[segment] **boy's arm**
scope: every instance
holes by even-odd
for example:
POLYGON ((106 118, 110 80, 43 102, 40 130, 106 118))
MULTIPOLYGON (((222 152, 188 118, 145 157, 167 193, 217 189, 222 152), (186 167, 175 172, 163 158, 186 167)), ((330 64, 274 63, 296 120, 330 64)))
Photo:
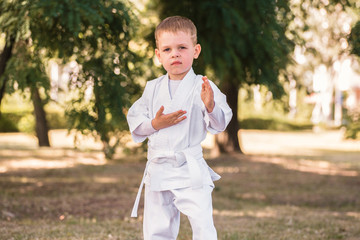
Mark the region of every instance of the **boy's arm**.
POLYGON ((201 92, 201 98, 205 106, 208 113, 210 113, 212 112, 215 105, 214 98, 214 93, 212 89, 209 81, 207 77, 205 76, 203 77, 202 78, 203 82, 201 92))
POLYGON ((152 119, 149 107, 149 103, 152 102, 152 95, 156 83, 155 81, 151 81, 146 84, 144 91, 142 95, 130 108, 127 115, 127 119, 129 127, 132 137, 135 142, 141 142, 154 133, 158 130, 174 125, 186 119, 184 115, 187 111, 180 110, 167 114, 163 113, 164 109, 163 105, 157 112, 154 118, 152 119))
POLYGON ((141 136, 149 136, 157 131, 152 125, 151 122, 151 120, 147 120, 149 121, 145 121, 136 128, 133 132, 138 135, 141 136))
POLYGON ((208 131, 214 134, 224 131, 226 127, 230 121, 232 117, 232 111, 228 105, 226 101, 226 97, 216 86, 216 85, 211 82, 205 77, 203 77, 203 83, 201 93, 201 98, 206 108, 205 113, 205 120, 207 127, 208 131))
POLYGON ((183 115, 186 114, 186 111, 180 110, 177 111, 169 114, 163 114, 164 109, 163 105, 158 111, 154 119, 146 121, 145 121, 138 126, 133 132, 138 135, 144 136, 148 136, 163 128, 165 128, 176 124, 186 119, 186 116, 183 115))
POLYGON ((154 129, 158 130, 172 126, 177 124, 182 121, 186 119, 186 116, 183 115, 186 114, 186 111, 182 110, 178 110, 178 111, 172 113, 166 114, 163 113, 164 109, 164 105, 163 107, 162 105, 156 114, 155 118, 151 121, 151 123, 154 129))
POLYGON ((142 95, 130 108, 127 114, 127 120, 129 127, 130 132, 134 141, 138 143, 143 141, 151 134, 147 134, 152 130, 147 127, 149 127, 148 122, 151 126, 151 119, 148 104, 150 100, 151 94, 153 87, 154 82, 148 82, 145 87, 144 91, 142 95))
POLYGON ((209 119, 209 127, 220 132, 221 131, 225 130, 227 124, 226 121, 225 116, 221 108, 216 106, 211 113, 208 113, 209 119))

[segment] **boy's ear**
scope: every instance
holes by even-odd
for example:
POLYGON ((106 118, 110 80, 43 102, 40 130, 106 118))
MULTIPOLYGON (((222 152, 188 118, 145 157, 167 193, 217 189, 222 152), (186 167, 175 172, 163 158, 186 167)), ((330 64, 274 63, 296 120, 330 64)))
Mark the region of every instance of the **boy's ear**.
POLYGON ((200 44, 196 44, 195 46, 194 59, 197 59, 199 57, 201 50, 201 45, 200 44))
POLYGON ((160 52, 156 47, 155 50, 155 54, 160 62, 161 62, 160 56, 160 52))

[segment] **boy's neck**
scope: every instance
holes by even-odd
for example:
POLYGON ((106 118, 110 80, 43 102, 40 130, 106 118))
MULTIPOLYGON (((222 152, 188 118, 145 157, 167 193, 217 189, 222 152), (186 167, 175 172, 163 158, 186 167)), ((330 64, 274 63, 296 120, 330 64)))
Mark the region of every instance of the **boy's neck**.
POLYGON ((190 72, 191 68, 185 73, 173 76, 172 75, 171 77, 169 73, 168 76, 169 80, 180 81, 184 79, 189 72, 190 72))

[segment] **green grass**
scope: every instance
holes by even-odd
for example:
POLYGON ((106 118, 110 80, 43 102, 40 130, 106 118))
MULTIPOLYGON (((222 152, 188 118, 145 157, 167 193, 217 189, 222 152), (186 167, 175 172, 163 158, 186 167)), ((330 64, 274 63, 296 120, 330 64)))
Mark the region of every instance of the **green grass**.
POLYGON ((308 130, 313 128, 313 125, 310 123, 306 123, 302 122, 298 123, 294 121, 273 118, 251 117, 247 118, 240 121, 240 125, 241 129, 249 129, 268 130, 285 131, 304 130, 308 130))
MULTIPOLYGON (((213 195, 214 219, 220 240, 287 240, 360 239, 360 175, 360 152, 343 153, 339 151, 318 149, 316 155, 302 156, 298 151, 292 155, 222 155, 207 162, 223 177, 216 185, 213 195), (320 171, 322 167, 315 164, 319 161, 327 162, 338 170, 332 174, 325 174, 320 171), (305 157, 313 165, 309 172, 301 166, 305 157), (358 175, 348 174, 350 170, 358 175)), ((83 160, 74 165, 64 166, 60 168, 48 168, 44 161, 36 166, 34 160, 50 161, 54 158, 51 149, 41 149, 33 150, 17 148, 8 149, 3 147, 0 151, 0 168, 12 163, 14 167, 0 174, 0 239, 65 239, 116 239, 135 240, 142 239, 142 201, 140 205, 139 218, 133 219, 129 217, 132 206, 145 164, 142 156, 129 158, 125 157, 103 165, 87 165, 86 160, 96 161, 96 152, 84 152, 68 149, 63 150, 66 156, 58 159, 64 161, 83 160), (30 166, 20 168, 27 160, 30 166)), ((185 216, 182 216, 179 240, 191 240, 191 228, 185 216)))

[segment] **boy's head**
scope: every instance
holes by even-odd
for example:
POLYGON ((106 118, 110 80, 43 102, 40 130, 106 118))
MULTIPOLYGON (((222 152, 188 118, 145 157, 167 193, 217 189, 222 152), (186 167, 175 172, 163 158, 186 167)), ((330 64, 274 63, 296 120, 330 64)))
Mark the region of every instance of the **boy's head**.
POLYGON ((197 42, 196 34, 197 34, 196 28, 192 21, 184 17, 174 16, 173 17, 169 17, 162 21, 155 30, 156 46, 155 53, 158 59, 168 74, 170 80, 182 80, 192 67, 193 60, 198 58, 201 51, 201 46, 197 42))
POLYGON ((190 34, 192 41, 194 45, 197 44, 197 31, 196 27, 193 22, 189 19, 185 17, 179 16, 172 16, 163 20, 157 27, 155 31, 155 37, 157 47, 158 45, 158 40, 161 33, 166 32, 176 33, 177 32, 182 31, 190 34))

